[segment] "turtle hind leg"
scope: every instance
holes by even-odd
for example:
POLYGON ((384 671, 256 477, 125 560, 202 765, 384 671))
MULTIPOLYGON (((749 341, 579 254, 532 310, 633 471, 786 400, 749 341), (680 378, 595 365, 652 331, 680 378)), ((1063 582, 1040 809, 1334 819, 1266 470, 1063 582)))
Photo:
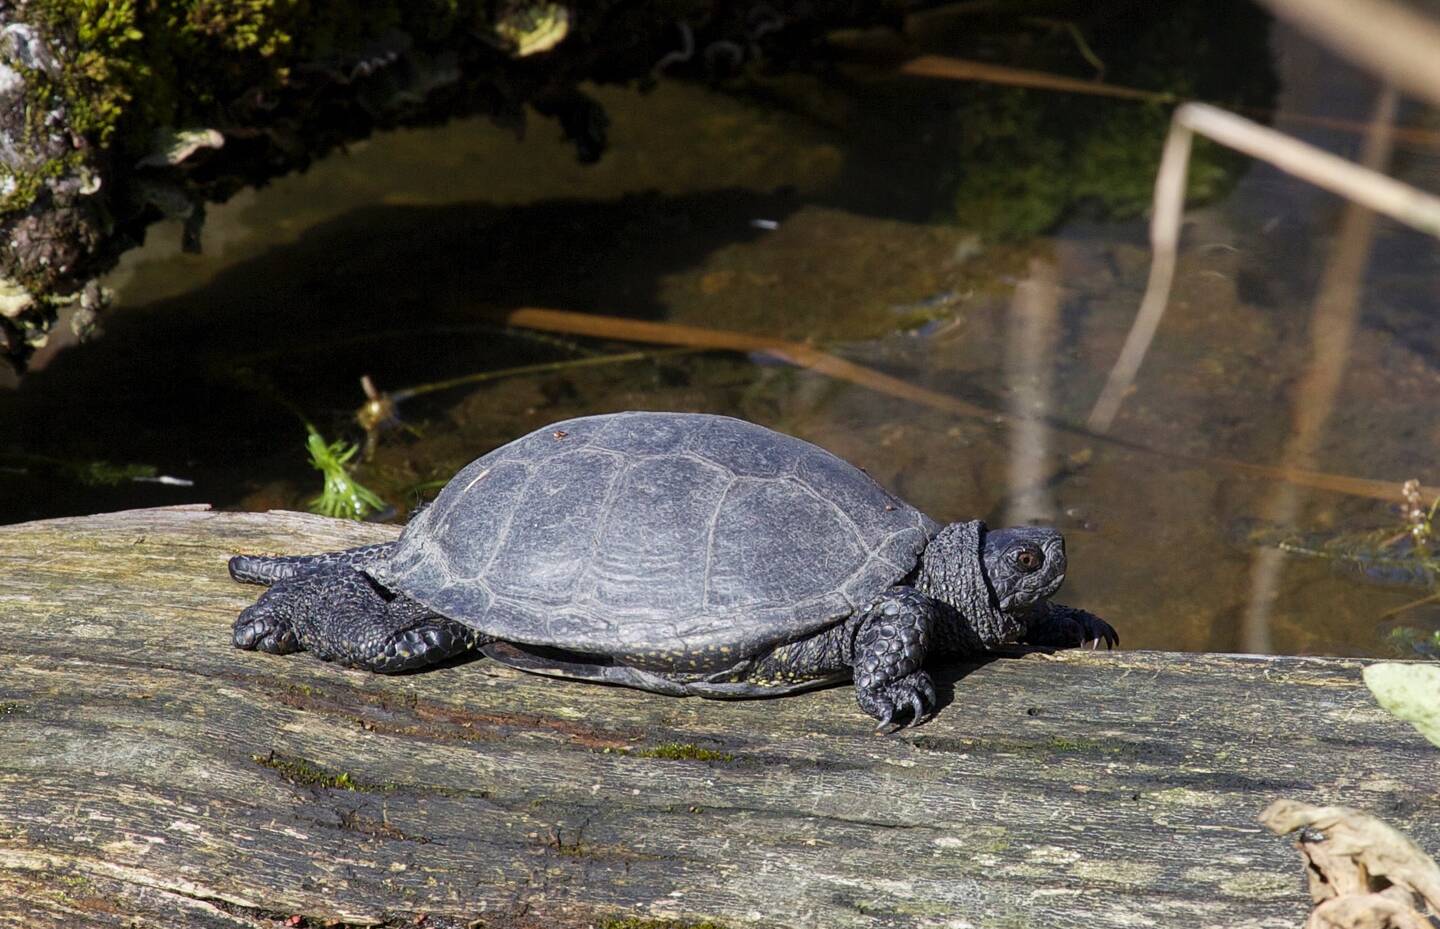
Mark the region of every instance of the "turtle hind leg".
POLYGON ((388 542, 357 547, 341 551, 309 555, 284 556, 238 555, 231 558, 228 564, 230 576, 236 581, 270 586, 278 582, 305 576, 340 566, 360 567, 388 556, 396 543, 388 542))
POLYGON ((399 673, 431 665, 469 650, 485 639, 465 625, 442 617, 408 597, 390 594, 365 575, 346 565, 279 581, 235 621, 234 640, 236 647, 282 653, 305 649, 320 659, 382 673, 399 673))
POLYGON ((429 666, 473 649, 482 637, 472 629, 462 624, 432 614, 427 617, 404 628, 390 631, 378 640, 379 649, 345 663, 381 673, 400 673, 429 666))

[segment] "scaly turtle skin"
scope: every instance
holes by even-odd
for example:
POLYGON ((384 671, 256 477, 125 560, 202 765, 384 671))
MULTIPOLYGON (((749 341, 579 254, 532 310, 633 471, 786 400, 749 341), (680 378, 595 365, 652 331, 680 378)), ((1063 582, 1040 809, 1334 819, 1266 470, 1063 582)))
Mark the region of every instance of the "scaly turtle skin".
POLYGON ((930 656, 976 654, 1012 642, 1068 647, 1092 640, 1119 643, 1113 628, 1089 613, 1049 602, 1065 577, 1064 539, 1054 529, 1025 527, 991 531, 978 521, 941 526, 884 490, 862 471, 809 443, 728 417, 673 413, 622 413, 576 419, 550 425, 480 458, 455 475, 430 506, 416 515, 396 542, 312 556, 233 558, 229 568, 235 580, 274 585, 234 623, 235 645, 275 653, 307 650, 326 660, 388 673, 423 667, 470 649, 523 670, 635 687, 666 694, 734 698, 776 695, 853 678, 860 707, 886 726, 906 712, 911 723, 924 719, 936 703, 933 684, 922 666, 930 656))

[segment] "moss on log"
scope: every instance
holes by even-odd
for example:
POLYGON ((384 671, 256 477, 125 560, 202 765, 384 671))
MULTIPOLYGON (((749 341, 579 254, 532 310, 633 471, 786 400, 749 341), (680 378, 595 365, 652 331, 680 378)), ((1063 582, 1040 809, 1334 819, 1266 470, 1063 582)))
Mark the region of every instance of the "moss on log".
POLYGON ((1121 652, 1007 658, 942 671, 946 704, 933 722, 893 737, 876 736, 846 687, 777 700, 728 703, 672 698, 524 675, 479 659, 397 678, 346 670, 301 656, 272 657, 231 648, 230 622, 257 592, 228 580, 224 562, 231 553, 312 551, 391 538, 396 530, 287 513, 237 514, 176 507, 0 527, 0 888, 5 922, 31 927, 481 926, 736 927, 1300 926, 1310 903, 1294 851, 1255 820, 1276 797, 1355 806, 1382 815, 1432 853, 1440 848, 1440 753, 1373 703, 1359 677, 1363 661, 1121 652))

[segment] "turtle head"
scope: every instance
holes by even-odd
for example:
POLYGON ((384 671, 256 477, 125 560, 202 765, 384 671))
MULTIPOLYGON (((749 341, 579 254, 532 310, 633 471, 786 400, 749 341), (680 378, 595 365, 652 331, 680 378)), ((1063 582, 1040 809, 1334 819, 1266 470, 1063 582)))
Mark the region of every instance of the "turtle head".
POLYGON ((1065 577, 1066 557, 1063 538, 1057 530, 1043 527, 1022 527, 988 530, 982 521, 951 523, 931 538, 921 560, 917 586, 927 595, 941 599, 973 618, 998 614, 1021 615, 1038 605, 1057 592, 1065 577))
POLYGON ((1054 595, 1064 581, 1066 569, 1066 556, 1063 536, 1055 529, 1044 527, 1015 527, 985 532, 983 537, 982 550, 983 569, 999 609, 1007 613, 1022 612, 1054 595))

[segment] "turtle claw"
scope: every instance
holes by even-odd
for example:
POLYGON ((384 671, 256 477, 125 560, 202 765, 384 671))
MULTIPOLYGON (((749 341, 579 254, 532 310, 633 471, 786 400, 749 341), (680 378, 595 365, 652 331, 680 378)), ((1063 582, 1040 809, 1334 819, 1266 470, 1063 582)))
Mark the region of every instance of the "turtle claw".
POLYGON ((912 718, 918 723, 926 717, 926 710, 919 694, 912 694, 910 702, 912 710, 912 718))
POLYGON ((279 655, 300 651, 301 647, 293 625, 280 617, 262 612, 254 616, 253 607, 244 611, 233 625, 233 642, 236 647, 245 650, 253 650, 279 655))
POLYGON ((929 719, 937 702, 936 692, 928 674, 923 671, 918 671, 867 692, 857 689, 857 700, 864 711, 878 720, 876 733, 889 735, 908 727, 921 724, 929 719), (909 718, 896 721, 896 714, 909 710, 909 718))
POLYGON ((1098 651, 1103 645, 1106 650, 1110 650, 1119 646, 1120 638, 1117 631, 1107 623, 1087 613, 1087 618, 1093 622, 1085 629, 1090 637, 1091 648, 1098 651))

